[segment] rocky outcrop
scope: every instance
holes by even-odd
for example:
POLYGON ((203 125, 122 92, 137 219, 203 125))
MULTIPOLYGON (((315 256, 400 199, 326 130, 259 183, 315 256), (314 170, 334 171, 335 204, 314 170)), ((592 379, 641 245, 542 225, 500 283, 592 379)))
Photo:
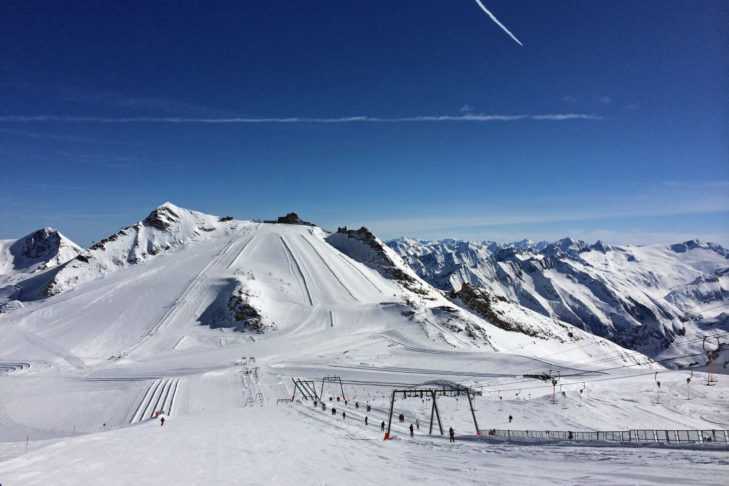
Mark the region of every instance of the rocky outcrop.
POLYGON ((385 277, 399 281, 401 285, 412 292, 425 296, 429 292, 418 281, 417 277, 409 274, 407 267, 396 254, 387 254, 392 251, 383 244, 374 234, 365 227, 350 231, 346 226, 338 228, 337 232, 327 237, 326 241, 334 247, 351 258, 364 264, 376 270, 385 277), (396 263, 395 258, 400 261, 396 263))
POLYGON ((301 225, 312 226, 316 226, 312 223, 307 221, 302 220, 295 212, 290 212, 286 216, 282 216, 278 217, 276 221, 269 220, 264 223, 287 224, 301 225))

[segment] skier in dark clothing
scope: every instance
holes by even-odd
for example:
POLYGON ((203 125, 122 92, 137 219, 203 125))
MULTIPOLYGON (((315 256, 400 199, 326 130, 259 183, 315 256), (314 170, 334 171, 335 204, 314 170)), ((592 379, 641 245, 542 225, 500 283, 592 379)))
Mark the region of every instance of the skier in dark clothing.
POLYGON ((366 416, 364 420, 366 427, 368 424, 368 417, 366 416))
POLYGON ((410 424, 410 428, 409 426, 410 432, 410 436, 413 437, 414 435, 414 429, 413 424, 410 424))
POLYGON ((381 426, 381 431, 384 431, 385 429, 385 423, 386 422, 382 421, 381 426))
POLYGON ((160 425, 163 426, 165 421, 165 419, 166 418, 162 417, 160 419, 160 425))
POLYGON ((508 418, 509 422, 510 423, 511 423, 513 418, 510 414, 508 418))
POLYGON ((343 412, 343 419, 346 419, 346 412, 343 412))
POLYGON ((449 430, 450 442, 455 442, 454 435, 454 430, 451 426, 449 430))

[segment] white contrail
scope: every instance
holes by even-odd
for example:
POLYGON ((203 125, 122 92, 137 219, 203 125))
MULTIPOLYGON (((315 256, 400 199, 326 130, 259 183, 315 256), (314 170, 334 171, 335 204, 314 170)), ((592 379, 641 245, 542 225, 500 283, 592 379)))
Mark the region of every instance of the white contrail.
POLYGON ((251 118, 238 117, 226 118, 151 117, 118 117, 120 118, 89 116, 29 115, 0 115, 0 123, 60 122, 64 123, 146 123, 199 124, 314 124, 371 123, 459 122, 508 122, 524 120, 549 121, 584 120, 603 120, 602 116, 591 114, 568 113, 564 114, 518 115, 487 115, 483 114, 445 115, 433 115, 391 118, 363 116, 355 116, 331 118, 291 117, 273 117, 251 118))
POLYGON ((523 45, 504 25, 486 8, 480 0, 475 0, 476 2, 487 15, 500 27, 515 41, 521 46, 523 45))
POLYGON ((291 124, 301 123, 320 124, 362 123, 456 122, 460 121, 471 122, 482 122, 532 120, 560 121, 569 120, 600 120, 604 118, 600 115, 567 113, 568 114, 516 115, 500 115, 468 114, 456 116, 452 115, 428 115, 407 117, 389 118, 362 116, 355 116, 331 118, 291 117, 270 117, 252 118, 240 117, 218 118, 160 117, 117 117, 40 115, 22 116, 12 115, 0 116, 0 122, 13 123, 42 122, 95 123, 152 123, 191 124, 195 123, 208 124, 291 124))

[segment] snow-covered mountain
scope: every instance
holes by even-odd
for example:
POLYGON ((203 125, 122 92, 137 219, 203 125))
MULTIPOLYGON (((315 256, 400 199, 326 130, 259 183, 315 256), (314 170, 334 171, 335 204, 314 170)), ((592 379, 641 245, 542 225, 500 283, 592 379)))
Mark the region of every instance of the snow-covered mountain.
MULTIPOLYGON (((124 271, 126 275, 143 276, 149 272, 148 264, 166 255, 176 255, 176 259, 192 258, 205 249, 226 243, 221 255, 241 245, 244 240, 272 240, 266 246, 267 251, 246 265, 233 267, 233 262, 224 269, 215 266, 220 256, 214 257, 205 273, 210 278, 203 307, 201 303, 189 318, 213 328, 231 327, 238 330, 275 331, 293 327, 290 311, 282 313, 280 303, 292 299, 278 289, 272 293, 271 285, 262 285, 256 274, 263 272, 269 274, 283 261, 287 261, 288 272, 298 276, 292 281, 277 276, 275 280, 297 286, 314 314, 321 315, 333 325, 336 307, 347 301, 366 302, 395 309, 399 321, 416 324, 429 339, 443 342, 456 347, 499 349, 503 347, 493 336, 494 331, 528 329, 527 336, 564 343, 594 338, 588 334, 525 309, 499 310, 499 316, 474 311, 457 298, 450 298, 421 279, 394 250, 385 245, 365 228, 350 230, 343 228, 332 234, 300 219, 295 213, 264 223, 243 222, 229 217, 212 216, 178 207, 168 202, 153 210, 146 218, 96 243, 87 250, 76 249, 72 259, 24 280, 16 277, 12 294, 5 295, 6 309, 18 306, 17 301, 26 302, 55 296, 86 284, 103 283, 104 277, 124 271), (307 255, 313 251, 316 257, 310 267, 326 270, 308 275, 296 255, 307 255), (323 294, 320 299, 330 302, 329 308, 322 310, 312 294, 311 285, 334 289, 323 294), (504 326, 505 319, 514 322, 513 326, 504 326), (354 263, 362 264, 366 271, 361 271, 354 263), (281 251, 271 253, 271 245, 281 251)), ((162 268, 156 272, 174 273, 174 269, 162 268)), ((121 356, 126 350, 116 350, 112 355, 121 356)))
MULTIPOLYGON (((709 429, 729 425, 724 403, 728 385, 690 388, 695 400, 685 401, 687 377, 705 368, 697 366, 690 371, 669 371, 643 355, 477 287, 464 285, 453 295, 428 283, 366 228, 328 232, 291 214, 265 223, 202 214, 165 203, 143 219, 57 265, 26 272, 7 263, 14 295, 0 298, 6 305, 0 316, 0 350, 0 476, 6 484, 94 484, 241 483, 257 470, 276 484, 290 482, 311 457, 327 457, 328 471, 312 461, 302 483, 329 483, 334 476, 359 483, 373 464, 393 457, 385 477, 379 467, 364 482, 379 484, 410 470, 408 482, 422 482, 421 460, 414 466, 408 458, 428 450, 425 461, 438 465, 456 456, 445 440, 421 427, 406 441, 409 423, 427 423, 431 409, 426 397, 398 395, 395 406, 410 422, 392 424, 393 440, 383 444, 380 423, 387 420, 392 390, 422 386, 444 389, 456 382, 477 391, 474 415, 460 395, 438 398, 438 420, 458 431, 458 463, 483 460, 483 443, 460 441, 461 434, 476 437, 476 417, 481 428, 528 428, 534 430, 621 430, 625 428, 709 429), (325 412, 294 392, 293 379, 302 379, 332 400, 325 412), (333 391, 325 378, 340 377, 344 387, 333 391), (560 380, 556 407, 550 377, 560 380), (163 428, 154 417, 158 410, 167 418, 163 428), (663 382, 662 395, 656 396, 656 375, 663 382), (334 400, 345 392, 349 402, 334 400)), ((549 446, 537 446, 512 463, 541 464, 549 446)), ((694 280, 688 294, 704 293, 712 279, 694 280)), ((679 452, 684 462, 706 457, 704 451, 679 452)), ((484 467, 459 476, 465 481, 486 474, 484 467)), ((660 463, 660 469, 677 463, 674 455, 660 463)), ((582 466, 574 466, 567 479, 574 479, 582 466)), ((501 464, 513 451, 495 456, 501 464)))
POLYGON ((721 246, 696 240, 674 245, 654 245, 638 247, 611 246, 599 241, 592 245, 568 238, 553 243, 537 245, 527 242, 505 245, 450 240, 424 241, 402 238, 387 242, 421 277, 438 288, 458 296, 465 291, 471 301, 477 295, 487 301, 516 303, 543 316, 565 322, 597 335, 606 337, 623 346, 656 356, 675 342, 690 338, 699 340, 706 329, 727 329, 729 322, 729 252, 721 246))
POLYGON ((71 260, 82 253, 82 249, 55 229, 46 227, 17 240, 0 240, 0 304, 17 296, 20 290, 16 285, 20 281, 27 280, 49 269, 55 268, 71 260))

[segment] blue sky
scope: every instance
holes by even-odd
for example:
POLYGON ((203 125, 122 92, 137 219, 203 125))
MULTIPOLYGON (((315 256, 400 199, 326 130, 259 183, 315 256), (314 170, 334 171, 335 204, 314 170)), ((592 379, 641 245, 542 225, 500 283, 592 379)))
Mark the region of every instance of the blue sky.
POLYGON ((204 212, 247 219, 272 218, 292 210, 327 229, 365 224, 383 239, 401 236, 505 241, 555 239, 565 236, 621 244, 673 242, 696 237, 729 245, 729 3, 722 1, 481 0, 483 4, 524 46, 520 46, 472 0, 236 2, 83 2, 4 2, 0 12, 0 238, 17 238, 46 225, 55 227, 84 246, 138 220, 164 201, 204 212))

